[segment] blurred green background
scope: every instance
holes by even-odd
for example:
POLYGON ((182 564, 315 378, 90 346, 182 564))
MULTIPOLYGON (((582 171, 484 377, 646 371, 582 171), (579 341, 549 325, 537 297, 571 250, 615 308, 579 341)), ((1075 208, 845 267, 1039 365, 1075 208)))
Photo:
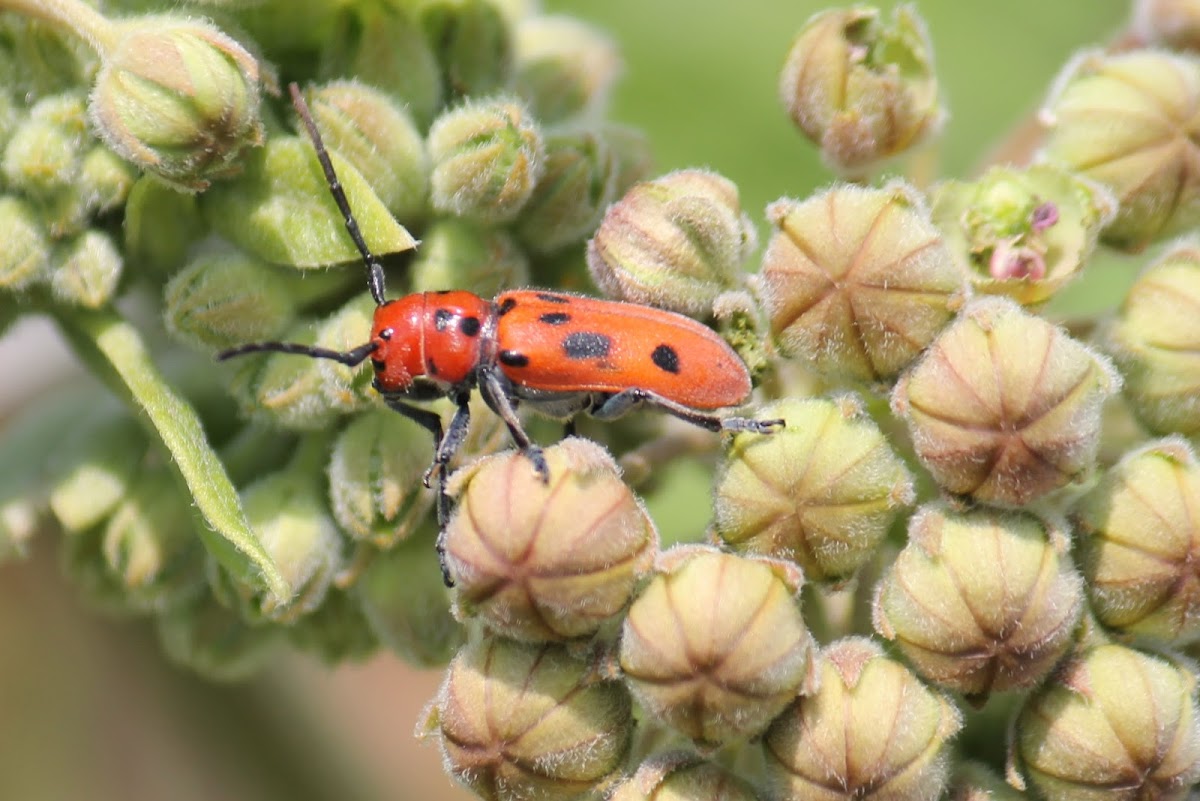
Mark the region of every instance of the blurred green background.
MULTIPOLYGON (((441 776, 437 750, 419 746, 411 736, 420 711, 437 685, 437 674, 417 673, 388 657, 331 671, 301 657, 285 660, 249 686, 210 686, 165 664, 147 627, 136 621, 112 621, 82 607, 56 567, 52 539, 42 538, 30 563, 0 565, 0 799, 122 799, 466 799, 441 776)), ((614 95, 612 118, 646 129, 662 170, 707 165, 739 183, 744 205, 764 233, 762 207, 779 196, 803 197, 831 181, 812 147, 796 134, 775 100, 777 70, 796 29, 823 4, 780 0, 747 0, 737 3, 615 0, 590 2, 545 2, 547 11, 580 15, 609 31, 625 52, 627 70, 614 95)), ((1052 78, 1073 50, 1112 39, 1129 13, 1126 3, 1113 0, 1008 0, 924 0, 916 4, 928 22, 950 117, 937 152, 940 176, 967 177, 1000 139, 1039 105, 1052 78)), ((1102 306, 1111 302, 1111 292, 1099 292, 1079 305, 1102 306)), ((671 519, 671 526, 695 526, 691 519, 671 519)), ((0 363, 1 375, 14 376, 11 365, 0 363)), ((693 511, 701 522, 708 512, 699 504, 693 511)))

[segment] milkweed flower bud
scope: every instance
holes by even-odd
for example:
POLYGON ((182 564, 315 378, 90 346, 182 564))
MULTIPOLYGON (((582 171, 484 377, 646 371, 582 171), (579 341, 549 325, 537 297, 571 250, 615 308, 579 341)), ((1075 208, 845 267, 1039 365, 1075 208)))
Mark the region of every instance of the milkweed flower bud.
POLYGON ((1125 378, 1124 393, 1138 419, 1154 432, 1163 434, 1176 432, 1188 435, 1200 432, 1200 366, 1193 355, 1200 347, 1200 316, 1195 312, 1200 300, 1200 245, 1185 242, 1172 249, 1145 271, 1130 289, 1116 320, 1108 327, 1104 339, 1104 348, 1113 358, 1125 378))
POLYGON ((504 289, 529 284, 529 261, 524 251, 505 229, 492 227, 459 218, 450 217, 437 220, 424 230, 421 243, 411 267, 412 292, 437 291, 452 287, 468 287, 479 296, 492 297, 504 289))
POLYGON ((446 561, 455 583, 456 610, 460 617, 476 617, 501 635, 527 641, 553 641, 590 636, 624 609, 640 576, 649 570, 657 545, 657 532, 639 500, 620 479, 617 466, 602 447, 584 439, 570 438, 543 451, 551 480, 546 485, 523 453, 508 452, 481 459, 453 475, 447 491, 460 500, 445 532, 446 561))
POLYGON ((194 195, 173 189, 151 176, 143 176, 133 184, 125 201, 123 231, 123 252, 131 269, 149 275, 172 275, 186 262, 189 247, 205 234, 207 227, 201 215, 194 195))
POLYGON ((48 274, 51 252, 50 243, 36 213, 27 201, 10 195, 1 195, 0 200, 0 240, 4 245, 0 250, 0 288, 7 290, 21 290, 46 278, 48 274))
POLYGON ((138 424, 131 418, 102 412, 83 424, 55 450, 48 471, 50 475, 48 500, 51 512, 67 532, 80 533, 104 521, 122 499, 134 489, 139 468, 146 455, 148 443, 138 424))
POLYGON ((281 334, 292 322, 296 310, 280 269, 239 251, 227 251, 199 256, 174 275, 164 290, 164 322, 167 330, 175 339, 205 350, 224 348, 245 343, 268 340, 281 334))
POLYGON ((878 9, 860 6, 821 12, 807 22, 794 41, 784 63, 779 83, 780 101, 799 129, 820 148, 824 161, 841 172, 861 172, 886 159, 903 154, 939 130, 945 114, 939 102, 931 45, 925 26, 913 5, 898 6, 889 22, 884 22, 878 9))
POLYGON ((743 263, 756 246, 755 226, 741 208, 736 185, 716 173, 697 169, 680 170, 634 186, 607 211, 598 231, 588 244, 587 258, 590 275, 603 292, 613 298, 655 306, 695 316, 711 316, 718 295, 743 286, 743 263))
POLYGON ((954 768, 951 784, 945 797, 947 801, 1026 801, 1026 796, 993 773, 990 768, 980 763, 960 761, 954 768))
MULTIPOLYGON (((243 416, 272 425, 297 430, 319 430, 329 427, 338 413, 323 392, 325 377, 315 360, 288 354, 270 353, 239 358, 229 388, 243 416)), ((315 345, 317 332, 311 320, 296 324, 285 331, 282 340, 303 345, 315 345)))
POLYGON ((778 795, 798 801, 872 799, 935 801, 946 784, 948 743, 961 727, 961 716, 949 698, 924 686, 907 668, 884 656, 878 645, 864 638, 848 638, 833 643, 821 652, 819 689, 812 695, 798 699, 772 723, 763 739, 768 779, 778 795))
POLYGON ((491 0, 425 0, 419 7, 420 23, 441 68, 445 98, 486 95, 507 88, 513 67, 513 33, 507 20, 491 0))
POLYGON ((386 548, 408 537, 428 515, 433 500, 432 495, 422 486, 421 479, 429 463, 427 431, 390 409, 375 409, 358 416, 340 433, 335 441, 328 469, 331 507, 335 518, 343 530, 353 538, 368 541, 381 548, 386 548))
POLYGON ((1074 656, 1051 680, 1027 699, 1015 723, 1009 781, 1024 790, 1027 782, 1039 796, 1054 801, 1073 801, 1080 798, 1184 799, 1190 786, 1200 778, 1200 712, 1195 701, 1196 666, 1189 663, 1175 663, 1118 645, 1101 645, 1074 656))
POLYGON ((804 201, 780 200, 768 206, 767 215, 775 229, 764 255, 759 281, 764 308, 783 355, 811 363, 822 373, 868 381, 892 379, 926 347, 960 307, 966 291, 966 275, 959 269, 917 192, 905 183, 895 182, 880 190, 841 184, 804 201))
POLYGON ((1196 51, 1200 49, 1200 4, 1193 0, 1134 0, 1131 28, 1144 42, 1163 44, 1173 49, 1196 51))
POLYGON ((1151 50, 1142 50, 1113 55, 1085 52, 1066 67, 1040 116, 1049 131, 1043 157, 1111 188, 1120 205, 1116 216, 1103 233, 1105 243, 1135 251, 1154 241, 1194 227, 1200 220, 1200 155, 1196 141, 1200 133, 1200 58, 1151 50))
POLYGON ((57 263, 52 269, 50 285, 55 298, 62 302, 94 309, 101 307, 112 299, 123 271, 123 258, 109 235, 97 229, 88 229, 59 249, 57 263))
POLYGON ((609 92, 622 67, 620 52, 611 39, 591 26, 573 17, 539 14, 523 18, 515 27, 515 91, 529 103, 537 118, 548 124, 602 112, 607 102, 609 92))
POLYGON ((426 721, 426 730, 440 740, 448 773, 486 801, 517 801, 534 798, 550 801, 566 801, 587 793, 599 796, 618 778, 633 735, 632 706, 627 692, 621 683, 596 681, 591 665, 570 657, 563 645, 531 645, 490 637, 467 645, 453 661, 426 721))
POLYGON ((85 153, 80 162, 77 183, 77 190, 83 215, 100 214, 119 207, 126 201, 138 176, 136 170, 106 147, 98 144, 85 153))
POLYGON ((432 165, 432 204, 436 210, 489 223, 504 223, 514 219, 531 196, 545 169, 545 144, 542 134, 523 107, 517 101, 502 99, 471 101, 442 114, 433 124, 427 139, 432 165))
POLYGON ((1050 165, 1042 164, 1023 169, 994 167, 976 182, 947 181, 933 190, 932 219, 943 233, 950 250, 977 291, 1007 296, 1026 306, 1044 302, 1081 272, 1094 247, 1100 232, 1116 212, 1116 202, 1105 187, 1050 165))
POLYGON ((1051 528, 1033 515, 985 510, 957 514, 944 507, 928 506, 914 514, 909 526, 909 542, 877 587, 874 608, 875 629, 894 642, 919 675, 937 685, 984 701, 991 692, 1031 686, 1042 679, 1069 647, 1084 603, 1081 581, 1065 553, 1067 546, 1065 531, 1051 528))
POLYGON ((882 433, 853 397, 834 399, 787 400, 769 405, 758 412, 760 419, 783 418, 787 427, 768 436, 740 434, 735 437, 715 487, 714 531, 722 540, 737 551, 796 562, 810 581, 839 581, 848 579, 872 556, 898 514, 914 500, 912 479, 882 433))
POLYGON ((522 242, 535 253, 550 253, 579 242, 595 230, 605 211, 616 198, 617 165, 615 157, 602 136, 585 128, 548 136, 546 142, 545 172, 517 221, 516 231, 522 242))
POLYGON ((1200 508, 1200 466, 1193 451, 1183 440, 1174 438, 1152 443, 1129 454, 1108 472, 1076 508, 1079 559, 1092 601, 1092 608, 1102 623, 1123 631, 1171 643, 1183 644, 1200 639, 1200 523, 1194 511, 1200 508))
POLYGON ((77 176, 87 129, 84 96, 80 93, 69 92, 39 99, 30 109, 29 114, 16 127, 4 148, 2 163, 4 177, 8 185, 32 197, 46 199, 67 189, 77 176))
POLYGON ((253 625, 242 619, 237 612, 222 604, 210 594, 202 593, 190 603, 166 611, 156 616, 157 631, 160 643, 167 658, 176 664, 187 668, 208 679, 228 682, 244 680, 257 672, 280 651, 286 629, 281 626, 253 625))
POLYGON ((380 642, 411 665, 421 668, 432 668, 446 665, 465 641, 466 629, 453 618, 449 593, 443 582, 435 545, 438 533, 434 525, 426 525, 408 538, 373 556, 370 564, 351 590, 380 642))
POLYGON ((311 93, 310 108, 328 148, 335 150, 354 165, 369 182, 382 203, 401 221, 421 220, 425 213, 429 191, 429 163, 423 138, 407 111, 381 91, 356 82, 339 81, 324 85, 311 93))
POLYGON ((1108 362, 1046 321, 1028 314, 1007 299, 987 298, 972 302, 897 385, 892 396, 892 408, 907 423, 918 457, 942 489, 988 504, 1022 506, 1077 479, 1092 470, 1099 441, 1101 404, 1119 388, 1120 379, 1108 362))
POLYGON ((261 144, 264 136, 259 111, 259 65, 241 45, 211 25, 200 21, 162 16, 145 16, 118 24, 116 42, 102 57, 102 64, 90 99, 89 112, 98 134, 117 154, 172 184, 192 191, 207 188, 209 180, 234 173, 244 148, 261 144))
POLYGON ((797 597, 802 580, 799 570, 782 562, 745 558, 697 546, 671 550, 662 558, 659 572, 631 605, 623 626, 619 658, 622 671, 633 693, 646 712, 708 748, 759 734, 811 679, 813 642, 800 613, 797 597))
POLYGON ((693 754, 675 752, 654 757, 642 763, 634 775, 622 782, 609 797, 607 801, 759 801, 760 797, 750 785, 717 765, 703 760, 693 754))

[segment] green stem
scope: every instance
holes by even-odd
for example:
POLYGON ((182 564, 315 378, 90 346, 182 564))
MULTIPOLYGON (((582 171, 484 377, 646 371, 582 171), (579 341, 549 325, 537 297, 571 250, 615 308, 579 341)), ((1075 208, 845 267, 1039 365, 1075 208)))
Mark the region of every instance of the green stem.
POLYGON ((116 25, 81 0, 0 0, 0 10, 10 10, 70 31, 88 42, 102 58, 115 47, 119 37, 116 25))

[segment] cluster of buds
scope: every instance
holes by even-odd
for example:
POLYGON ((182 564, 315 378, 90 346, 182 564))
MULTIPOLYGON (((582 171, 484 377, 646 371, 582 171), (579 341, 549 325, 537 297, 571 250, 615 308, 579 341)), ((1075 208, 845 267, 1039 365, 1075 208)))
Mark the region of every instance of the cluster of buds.
MULTIPOLYGON (((1200 431, 1200 250, 1184 241, 1152 261, 1105 324, 1058 326, 1043 309, 1069 281, 1086 289, 1098 247, 1137 251, 1200 222, 1197 141, 1200 59, 1161 48, 1083 55, 1067 67, 1041 113, 1045 145, 1032 165, 994 167, 973 181, 868 180, 935 138, 944 117, 927 28, 913 7, 830 9, 805 23, 782 59, 779 93, 786 112, 832 168, 857 180, 766 206, 769 235, 752 276, 759 236, 734 180, 702 168, 653 177, 641 134, 602 119, 620 61, 614 42, 586 24, 513 0, 221 4, 239 42, 213 24, 168 13, 111 18, 82 0, 0 0, 0 73, 14 79, 0 94, 0 330, 28 309, 49 313, 84 364, 119 395, 116 403, 85 386, 35 406, 0 431, 0 559, 24 554, 40 528, 58 526, 67 574, 101 607, 152 617, 168 656, 211 677, 243 677, 285 645, 337 662, 389 649, 416 666, 446 670, 418 732, 438 744, 451 777, 482 799, 851 799, 1182 798, 1200 778, 1200 727, 1193 656, 1200 656, 1200 468, 1191 439, 1200 431), (278 83, 308 78, 307 102, 363 238, 391 270, 390 294, 463 288, 488 297, 513 286, 595 287, 608 296, 712 322, 744 359, 757 386, 746 416, 784 425, 718 435, 625 421, 544 447, 544 472, 482 400, 473 400, 455 464, 430 466, 429 429, 384 406, 366 364, 295 356, 361 351, 378 301, 361 292, 360 256, 306 132, 285 122, 278 83), (650 510, 699 502, 712 520, 664 543, 650 510), (129 298, 161 297, 166 346, 152 352, 129 298), (717 450, 710 493, 672 469, 677 455, 717 450), (262 340, 296 343, 217 370, 212 352, 262 340), (20 33, 43 40, 44 62, 22 58, 20 33), (1013 710, 1008 738, 993 721, 999 694, 1013 710)), ((1200 3, 1141 2, 1135 21, 1142 41, 1182 47, 1200 3)), ((428 407, 442 418, 465 413, 443 399, 428 407)))

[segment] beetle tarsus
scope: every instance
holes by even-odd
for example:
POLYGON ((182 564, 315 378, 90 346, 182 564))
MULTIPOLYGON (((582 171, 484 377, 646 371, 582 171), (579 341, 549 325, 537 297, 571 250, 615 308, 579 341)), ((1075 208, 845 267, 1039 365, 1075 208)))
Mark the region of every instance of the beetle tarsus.
POLYGON ((767 420, 760 420, 749 418, 732 417, 722 419, 722 430, 734 433, 741 433, 746 432, 762 434, 771 434, 783 429, 786 424, 785 420, 780 418, 767 420))

